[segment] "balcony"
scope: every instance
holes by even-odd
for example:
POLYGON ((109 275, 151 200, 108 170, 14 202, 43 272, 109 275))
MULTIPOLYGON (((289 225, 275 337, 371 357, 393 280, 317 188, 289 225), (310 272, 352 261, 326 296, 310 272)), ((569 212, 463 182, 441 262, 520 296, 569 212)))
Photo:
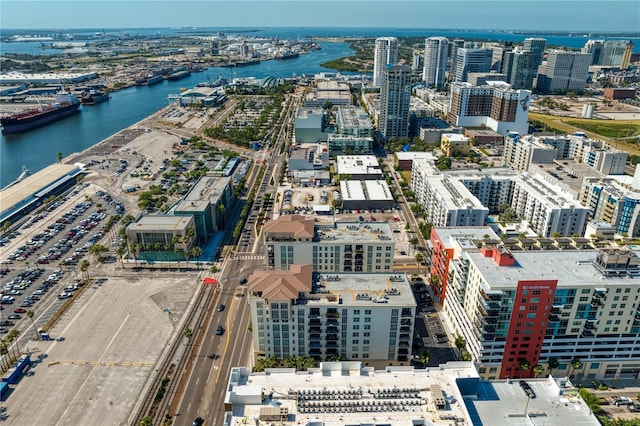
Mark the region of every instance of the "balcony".
POLYGON ((321 325, 321 321, 320 318, 312 318, 310 319, 309 320, 309 324, 307 325, 314 326, 319 326, 321 325))
POLYGON ((321 332, 321 328, 318 326, 312 326, 310 327, 309 328, 309 333, 311 334, 315 333, 319 333, 321 332))
POLYGON ((328 326, 326 330, 327 333, 337 334, 339 331, 338 327, 336 326, 328 326))
POLYGON ((401 326, 410 326, 412 323, 412 319, 410 318, 402 318, 400 322, 401 326))
POLYGON ((400 332, 403 333, 403 332, 406 333, 411 331, 411 327, 409 326, 401 326, 400 328, 400 332))
POLYGON ((329 326, 335 327, 339 326, 339 321, 336 319, 329 319, 326 321, 326 325, 329 326))
POLYGON ((327 334, 326 337, 326 341, 335 341, 339 340, 339 338, 337 334, 327 334))
POLYGON ((338 345, 336 341, 332 341, 330 342, 326 342, 325 346, 327 350, 330 349, 337 349, 338 345))
POLYGON ((321 334, 317 333, 312 333, 314 334, 310 334, 309 337, 310 340, 319 340, 321 338, 321 334))
POLYGON ((551 315, 549 318, 549 322, 559 322, 559 320, 560 320, 558 315, 551 315))
POLYGON ((398 353, 399 357, 401 355, 407 355, 409 354, 409 350, 408 349, 400 348, 398 349, 398 353))

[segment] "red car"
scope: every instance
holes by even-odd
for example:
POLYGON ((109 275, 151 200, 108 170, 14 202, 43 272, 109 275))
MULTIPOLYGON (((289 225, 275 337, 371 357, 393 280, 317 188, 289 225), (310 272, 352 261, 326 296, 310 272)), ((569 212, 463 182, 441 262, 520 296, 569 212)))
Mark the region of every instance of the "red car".
POLYGON ((14 311, 14 313, 26 313, 26 309, 22 308, 15 308, 14 311))

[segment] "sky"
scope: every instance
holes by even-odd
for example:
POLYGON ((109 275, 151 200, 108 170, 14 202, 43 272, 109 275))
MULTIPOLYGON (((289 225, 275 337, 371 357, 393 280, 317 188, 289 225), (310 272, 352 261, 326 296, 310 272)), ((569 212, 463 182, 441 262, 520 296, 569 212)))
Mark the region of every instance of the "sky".
POLYGON ((640 32, 640 0, 488 0, 291 0, 287 1, 267 0, 260 1, 250 0, 148 0, 126 1, 98 0, 47 1, 27 0, 0 0, 0 27, 4 29, 65 29, 90 28, 185 27, 356 27, 446 29, 473 29, 611 32, 640 32))

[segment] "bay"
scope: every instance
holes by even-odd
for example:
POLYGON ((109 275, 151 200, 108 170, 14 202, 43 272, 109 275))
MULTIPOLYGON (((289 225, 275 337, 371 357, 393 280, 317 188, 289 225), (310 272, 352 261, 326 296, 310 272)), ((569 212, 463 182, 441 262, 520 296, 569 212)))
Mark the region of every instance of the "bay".
POLYGON ((167 81, 151 86, 132 87, 112 93, 110 101, 91 106, 81 106, 81 112, 63 120, 23 134, 2 135, 0 139, 0 187, 3 187, 17 178, 21 172, 21 168, 24 164, 34 173, 55 162, 57 153, 61 152, 64 156, 86 149, 141 120, 168 105, 167 95, 179 93, 181 88, 192 88, 198 83, 216 79, 220 76, 230 79, 237 77, 255 77, 259 79, 269 77, 289 77, 298 75, 332 71, 319 65, 333 59, 350 55, 353 51, 344 43, 320 43, 323 48, 295 58, 283 61, 272 60, 264 61, 257 65, 237 68, 208 68, 204 73, 194 73, 187 78, 176 81, 167 81))

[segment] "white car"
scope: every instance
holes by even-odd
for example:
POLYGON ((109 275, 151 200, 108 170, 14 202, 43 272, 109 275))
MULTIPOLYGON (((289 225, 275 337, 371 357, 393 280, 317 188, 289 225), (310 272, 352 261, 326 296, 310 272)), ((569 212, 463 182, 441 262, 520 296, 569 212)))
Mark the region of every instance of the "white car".
POLYGON ((58 299, 62 299, 60 300, 66 299, 72 297, 72 294, 67 292, 65 292, 58 295, 58 299))

